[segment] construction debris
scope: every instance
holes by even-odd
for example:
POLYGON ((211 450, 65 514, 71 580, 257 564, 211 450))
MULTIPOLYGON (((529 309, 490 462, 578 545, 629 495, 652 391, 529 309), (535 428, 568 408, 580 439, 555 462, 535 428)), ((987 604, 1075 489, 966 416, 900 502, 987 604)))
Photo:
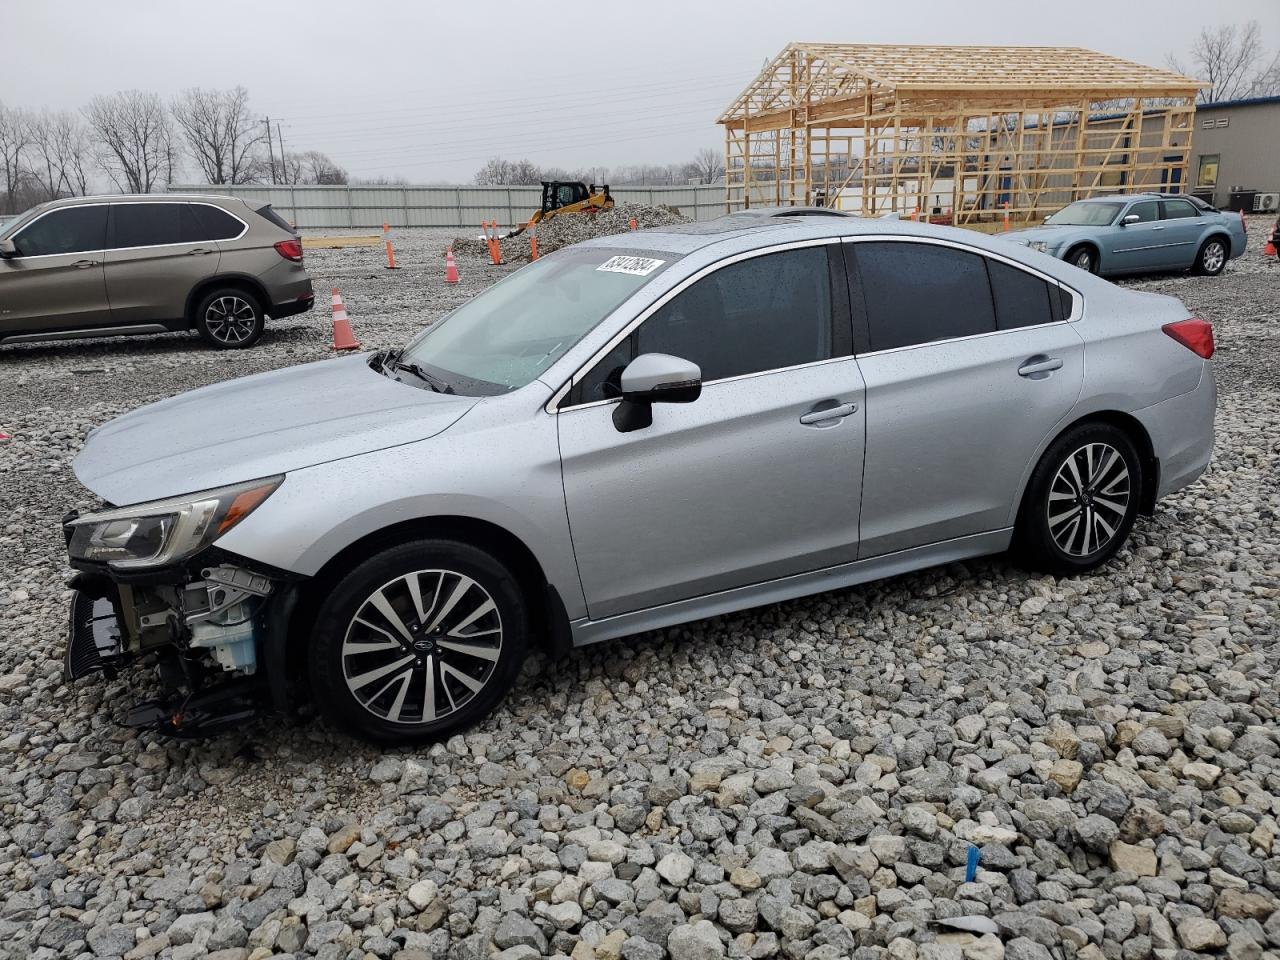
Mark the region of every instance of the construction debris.
MULTIPOLYGON (((629 232, 633 219, 637 230, 691 222, 678 209, 663 205, 654 206, 634 203, 619 203, 613 209, 596 213, 553 218, 537 225, 536 232, 539 257, 562 247, 597 237, 629 232)), ((484 239, 477 234, 470 237, 458 237, 451 245, 455 256, 483 260, 490 259, 489 249, 484 239)), ((521 234, 501 241, 501 257, 508 262, 530 260, 530 230, 521 234)))

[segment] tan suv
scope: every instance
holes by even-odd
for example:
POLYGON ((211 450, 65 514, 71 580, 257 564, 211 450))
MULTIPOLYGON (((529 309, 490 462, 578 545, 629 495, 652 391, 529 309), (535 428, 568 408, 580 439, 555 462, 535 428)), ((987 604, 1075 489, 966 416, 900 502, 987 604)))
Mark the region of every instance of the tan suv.
POLYGON ((0 344, 67 338, 155 333, 195 328, 213 346, 232 349, 249 347, 261 337, 266 316, 276 319, 309 310, 315 301, 312 283, 304 268, 301 242, 288 224, 265 203, 250 203, 238 198, 171 194, 75 198, 40 204, 0 228, 0 344))

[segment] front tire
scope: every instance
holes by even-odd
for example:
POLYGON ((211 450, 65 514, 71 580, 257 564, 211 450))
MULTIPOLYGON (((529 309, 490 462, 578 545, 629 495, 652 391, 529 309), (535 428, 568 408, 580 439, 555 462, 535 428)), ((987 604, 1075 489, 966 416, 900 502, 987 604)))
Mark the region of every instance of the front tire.
POLYGON ((1087 244, 1081 244, 1071 249, 1064 259, 1073 265, 1089 273, 1097 274, 1099 269, 1099 258, 1095 249, 1087 244))
POLYGON ((1194 269, 1196 273, 1208 276, 1215 276, 1221 273, 1225 267, 1228 257, 1226 243, 1219 237, 1212 237, 1204 242, 1197 254, 1194 269))
POLYGON ((262 306, 254 295, 239 287, 225 287, 212 290, 203 296, 195 309, 195 325, 202 338, 211 345, 220 349, 243 349, 253 346, 262 336, 265 326, 265 319, 262 306))
POLYGON ((516 679, 526 652, 529 630, 527 606, 514 574, 497 558, 468 544, 445 540, 423 539, 388 548, 360 563, 335 586, 321 606, 308 655, 311 684, 319 709, 334 723, 366 739, 385 744, 405 744, 443 739, 478 722, 500 703, 516 679))
POLYGON ((1068 430, 1049 447, 1034 470, 1026 492, 1015 532, 1015 553, 1030 567, 1069 576, 1097 569, 1113 557, 1125 542, 1136 520, 1144 478, 1141 459, 1129 435, 1115 426, 1103 423, 1083 423, 1068 430))

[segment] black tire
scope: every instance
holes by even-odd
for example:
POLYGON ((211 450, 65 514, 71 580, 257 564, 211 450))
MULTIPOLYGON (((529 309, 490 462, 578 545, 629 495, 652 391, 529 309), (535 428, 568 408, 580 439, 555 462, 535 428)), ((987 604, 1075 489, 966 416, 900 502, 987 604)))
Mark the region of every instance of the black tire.
POLYGON ((385 744, 410 744, 443 739, 478 722, 498 706, 515 681, 525 657, 529 634, 528 608, 516 577, 502 562, 485 551, 456 541, 421 539, 382 550, 357 565, 329 593, 320 608, 307 657, 312 690, 319 710, 333 723, 365 739, 385 744), (410 645, 376 604, 376 594, 398 614, 416 646, 410 645), (493 609, 468 624, 462 622, 491 600, 493 609), (414 602, 408 577, 415 578, 421 603, 414 602), (479 630, 474 643, 463 643, 458 637, 479 630), (464 646, 477 650, 481 657, 456 650, 464 646), (386 670, 360 686, 361 679, 386 670), (427 631, 439 617, 443 617, 434 631, 427 631), (456 589, 465 592, 450 604, 456 589), (473 587, 463 587, 464 578, 473 581, 473 587), (391 678, 381 691, 383 677, 391 678), (425 608, 425 621, 417 611, 425 608))
POLYGON ((1023 501, 1014 535, 1014 553, 1026 566, 1058 574, 1071 575, 1092 571, 1109 561, 1123 545, 1133 527, 1139 509, 1144 480, 1142 460, 1131 438, 1122 430, 1108 423, 1082 423, 1067 430, 1050 445, 1033 471, 1023 501), (1103 448, 1110 449, 1123 464, 1125 481, 1118 484, 1121 468, 1111 459, 1103 469, 1103 448), (1073 458, 1084 489, 1076 489, 1068 459, 1073 458), (1101 540, 1109 527, 1112 531, 1099 546, 1090 548, 1089 536, 1101 540), (1083 476, 1091 463, 1098 474, 1091 481, 1083 476), (1123 511, 1114 509, 1123 499, 1123 511), (1083 452, 1090 447, 1092 460, 1083 452))
POLYGON ((1092 274, 1098 274, 1100 262, 1097 250, 1089 244, 1079 244, 1069 250, 1063 260, 1092 274))
POLYGON ((1205 240, 1197 254, 1193 269, 1198 274, 1208 276, 1216 276, 1224 270, 1229 254, 1229 248, 1227 242, 1221 236, 1214 236, 1205 240))
POLYGON ((197 304, 194 315, 194 325, 206 342, 220 349, 245 349, 254 345, 262 336, 265 326, 265 320, 262 305, 254 294, 240 287, 217 287, 206 293, 197 304))

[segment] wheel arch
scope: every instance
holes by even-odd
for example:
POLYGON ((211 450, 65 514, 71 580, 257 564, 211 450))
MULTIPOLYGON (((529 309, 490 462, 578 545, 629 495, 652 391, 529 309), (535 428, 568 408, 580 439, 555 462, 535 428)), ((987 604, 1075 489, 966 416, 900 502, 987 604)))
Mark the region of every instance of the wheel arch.
POLYGON ((296 663, 308 644, 322 599, 355 564, 378 551, 417 539, 430 538, 454 540, 489 551, 511 568, 530 607, 530 618, 533 625, 533 643, 553 658, 563 655, 572 645, 569 619, 563 601, 533 551, 515 534, 491 521, 459 515, 441 515, 401 521, 368 533, 349 544, 328 559, 314 576, 300 586, 297 607, 289 622, 286 658, 290 664, 296 663))
POLYGON ((267 291, 259 279, 248 274, 232 273, 216 275, 199 281, 188 294, 184 312, 184 316, 191 327, 196 325, 195 309, 201 298, 214 288, 227 287, 241 289, 253 295, 257 300, 264 315, 268 315, 271 304, 267 291))
POLYGON ((1096 239, 1090 238, 1079 238, 1068 242, 1064 249, 1062 260, 1069 262, 1071 254, 1082 247, 1088 247, 1092 252, 1095 259, 1095 269, 1100 271, 1102 264, 1102 250, 1096 239))
POLYGON ((1205 234, 1197 248, 1196 257, 1197 261, 1206 244, 1215 239, 1219 239, 1224 243, 1225 249, 1226 259, 1230 260, 1233 247, 1233 241, 1228 231, 1221 227, 1216 226, 1205 234))
POLYGON ((1026 496, 1031 477, 1048 449, 1065 433, 1083 424, 1099 423, 1112 425, 1124 432, 1134 444, 1141 459, 1143 479, 1139 502, 1139 513, 1149 516, 1154 510, 1159 482, 1160 463, 1154 453, 1154 449, 1149 433, 1143 424, 1131 414, 1116 410, 1098 410, 1081 415, 1063 425, 1046 438, 1025 471, 1018 499, 1018 507, 1014 514, 1015 525, 1020 524, 1026 504, 1026 496))

